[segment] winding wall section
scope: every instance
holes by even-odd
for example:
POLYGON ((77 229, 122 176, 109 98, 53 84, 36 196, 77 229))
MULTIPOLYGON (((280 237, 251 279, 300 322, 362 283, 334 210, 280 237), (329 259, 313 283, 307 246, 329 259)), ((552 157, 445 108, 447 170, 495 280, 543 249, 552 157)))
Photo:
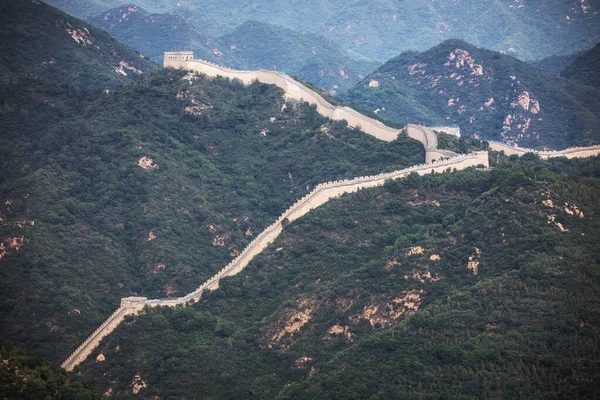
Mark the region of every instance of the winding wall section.
POLYGON ((414 166, 404 169, 372 176, 367 176, 318 184, 312 191, 299 200, 282 214, 276 221, 252 240, 242 253, 216 274, 192 292, 183 297, 151 300, 144 297, 131 297, 122 299, 120 308, 116 311, 98 328, 60 365, 69 371, 86 359, 100 343, 102 339, 112 332, 124 319, 126 315, 138 314, 145 307, 168 306, 172 307, 198 301, 204 291, 217 289, 221 278, 234 275, 244 269, 255 256, 261 252, 273 242, 283 230, 282 222, 285 218, 290 223, 331 199, 346 193, 356 192, 361 189, 384 185, 386 180, 402 178, 414 172, 421 175, 435 172, 439 173, 449 170, 459 170, 480 165, 488 166, 488 151, 484 151, 455 157, 431 164, 425 164, 414 166))
POLYGON ((548 151, 540 151, 532 149, 513 146, 498 142, 490 141, 489 144, 489 149, 496 151, 503 151, 507 155, 516 155, 520 156, 527 153, 534 153, 543 159, 558 157, 575 158, 583 158, 596 156, 600 155, 600 145, 596 145, 587 147, 575 147, 562 150, 548 151))
MULTIPOLYGON (((221 76, 232 79, 238 79, 245 84, 250 84, 255 81, 267 84, 273 84, 284 90, 285 98, 300 101, 305 101, 316 106, 316 110, 322 115, 333 120, 345 120, 349 125, 377 138, 388 142, 395 140, 402 131, 388 126, 377 120, 366 116, 347 106, 334 106, 313 90, 285 74, 279 72, 262 69, 255 71, 243 71, 230 69, 204 60, 190 59, 190 52, 174 52, 165 54, 164 67, 184 68, 188 70, 201 73, 211 77, 221 76)), ((430 129, 422 126, 409 124, 406 128, 408 136, 422 143, 426 151, 426 163, 438 160, 442 157, 455 156, 456 153, 437 150, 437 135, 430 129)))

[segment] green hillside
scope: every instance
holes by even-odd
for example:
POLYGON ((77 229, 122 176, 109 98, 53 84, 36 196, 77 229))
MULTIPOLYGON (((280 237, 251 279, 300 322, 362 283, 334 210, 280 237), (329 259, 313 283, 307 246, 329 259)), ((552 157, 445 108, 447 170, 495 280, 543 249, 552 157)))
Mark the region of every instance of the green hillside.
POLYGON ((383 118, 402 123, 418 123, 438 125, 458 125, 464 134, 531 147, 544 146, 552 148, 563 148, 576 145, 587 145, 600 142, 600 91, 540 70, 515 58, 492 51, 481 49, 460 40, 448 40, 425 52, 406 52, 390 60, 344 95, 342 99, 370 111, 377 111, 383 118))
POLYGON ((50 80, 54 82, 76 86, 86 90, 97 90, 111 88, 121 84, 134 81, 144 74, 155 71, 158 66, 141 57, 139 53, 125 46, 113 39, 106 33, 41 2, 36 2, 25 0, 5 0, 0 5, 0 78, 2 83, 13 82, 23 77, 50 80))
POLYGON ((4 340, 0 340, 0 355, 2 359, 0 366, 0 396, 4 399, 74 399, 89 400, 102 398, 100 393, 86 388, 79 378, 68 374, 58 366, 48 364, 27 352, 13 346, 4 340))
POLYGON ((190 308, 151 310, 116 329, 78 370, 82 375, 95 379, 98 390, 109 390, 121 399, 131 394, 130 382, 136 374, 146 385, 138 395, 145 397, 259 398, 322 399, 396 398, 400 399, 597 398, 600 393, 600 352, 596 333, 600 325, 599 232, 600 160, 540 162, 528 156, 517 162, 501 157, 492 172, 467 170, 451 174, 409 178, 331 201, 285 228, 283 234, 239 275, 221 281, 220 288, 190 308))
POLYGON ((571 64, 562 71, 561 72, 561 76, 588 85, 600 88, 600 44, 597 44, 593 49, 583 52, 576 57, 571 64))
POLYGON ((186 294, 225 265, 259 232, 306 191, 319 182, 379 172, 422 162, 424 155, 421 144, 406 138, 391 145, 322 118, 310 106, 284 106, 280 89, 260 84, 248 87, 222 80, 187 79, 184 72, 165 71, 94 100, 81 93, 33 81, 0 86, 4 106, 0 121, 4 141, 11 145, 0 148, 0 195, 2 220, 0 237, 6 252, 0 262, 6 268, 1 284, 0 333, 58 362, 117 306, 120 297, 141 294, 156 298, 186 294))
MULTIPOLYGON (((313 33, 333 40, 346 49, 376 60, 387 60, 406 50, 423 51, 447 39, 459 38, 479 46, 507 53, 524 60, 537 60, 556 54, 565 54, 590 48, 600 41, 600 3, 596 0, 517 0, 495 1, 467 0, 418 0, 408 1, 386 0, 365 1, 361 0, 316 0, 300 1, 276 0, 232 0, 225 2, 218 0, 136 0, 136 4, 153 13, 172 13, 186 18, 190 23, 210 36, 215 37, 231 32, 242 22, 254 20, 282 26, 296 31, 313 33)), ((123 0, 50 0, 52 4, 80 16, 97 15, 103 10, 122 5, 123 0)))
POLYGON ((554 55, 537 61, 531 62, 532 65, 544 71, 559 74, 566 68, 573 63, 576 58, 584 52, 580 51, 565 55, 554 55))

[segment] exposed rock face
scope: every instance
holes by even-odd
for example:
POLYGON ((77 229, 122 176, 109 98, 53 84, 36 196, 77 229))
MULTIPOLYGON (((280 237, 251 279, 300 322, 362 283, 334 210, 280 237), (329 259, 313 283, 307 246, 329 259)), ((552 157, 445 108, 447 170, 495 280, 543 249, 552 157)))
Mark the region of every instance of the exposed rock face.
MULTIPOLYGON (((298 301, 298 309, 284 312, 284 314, 279 318, 278 326, 269 339, 267 344, 270 349, 275 345, 280 344, 286 339, 290 339, 301 330, 301 328, 311 320, 316 307, 316 303, 314 299, 303 299, 298 301)), ((289 347, 283 344, 282 348, 286 349, 289 347)))
POLYGON ((373 298, 371 304, 366 305, 361 313, 350 317, 350 322, 354 324, 359 322, 364 319, 369 322, 373 329, 389 327, 395 324, 403 316, 412 314, 418 310, 422 300, 423 289, 414 289, 405 291, 401 295, 394 298, 386 300, 381 298, 373 298))
POLYGON ((470 256, 468 261, 467 268, 471 271, 473 275, 478 275, 479 266, 480 262, 479 260, 480 258, 481 252, 479 248, 475 248, 475 254, 470 256))
POLYGON ((411 248, 410 248, 408 252, 405 254, 407 257, 412 255, 416 255, 423 254, 425 250, 424 249, 422 246, 416 246, 411 248))
POLYGON ((138 164, 141 168, 146 169, 154 169, 159 167, 158 165, 154 163, 154 162, 151 158, 144 156, 145 157, 141 157, 138 161, 138 164))
POLYGON ((134 395, 137 395, 142 389, 147 387, 147 383, 143 380, 139 374, 138 374, 136 375, 135 375, 131 383, 131 390, 134 395))

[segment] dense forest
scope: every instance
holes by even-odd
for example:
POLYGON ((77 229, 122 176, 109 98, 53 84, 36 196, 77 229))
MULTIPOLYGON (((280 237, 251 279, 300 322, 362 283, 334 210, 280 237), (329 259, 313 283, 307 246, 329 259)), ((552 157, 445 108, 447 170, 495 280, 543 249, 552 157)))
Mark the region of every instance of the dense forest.
POLYGON ((86 387, 87 382, 83 379, 72 374, 68 374, 58 366, 49 364, 25 351, 15 347, 4 340, 0 340, 0 397, 4 399, 12 399, 35 400, 44 399, 77 400, 95 400, 101 398, 101 394, 86 387))
MULTIPOLYGON (((96 399, 102 396, 149 398, 353 399, 600 398, 600 323, 599 260, 600 160, 539 160, 531 153, 520 158, 491 153, 491 168, 421 176, 415 175, 333 200, 284 227, 283 234, 241 273, 222 281, 219 288, 188 308, 146 310, 128 318, 72 375, 57 367, 117 306, 121 297, 139 295, 155 298, 185 295, 225 265, 286 208, 320 182, 385 172, 424 162, 423 145, 402 135, 389 144, 321 116, 308 103, 286 102, 280 89, 272 85, 209 78, 179 70, 163 69, 99 30, 38 1, 10 0, 0 4, 2 54, 0 58, 0 312, 0 398, 96 399)), ((570 97, 562 108, 535 96, 526 107, 547 119, 585 103, 576 120, 564 117, 562 132, 549 137, 557 143, 594 143, 592 87, 540 72, 513 58, 469 48, 473 61, 463 57, 462 67, 473 68, 489 55, 496 74, 519 73, 518 90, 553 92, 553 82, 570 97)), ((485 141, 439 135, 440 147, 460 153, 486 148, 485 141)), ((257 36, 272 29, 284 43, 296 33, 258 23, 245 25, 257 36)), ((478 96, 507 85, 505 80, 488 87, 483 81, 478 96)), ((302 34, 315 40, 297 46, 304 53, 322 39, 302 34)), ((383 67, 389 73, 404 61, 396 58, 383 67)), ((594 63, 590 52, 576 64, 594 63)), ((388 91, 383 78, 373 92, 388 91)), ((112 0, 69 3, 104 5, 112 0)), ((422 54, 402 55, 415 63, 422 54)), ((591 69, 581 68, 578 77, 588 77, 591 69)), ((285 60, 300 66, 301 58, 285 60)), ((387 117, 380 109, 373 117, 387 117)))
MULTIPOLYGON (((419 142, 403 137, 392 143, 384 143, 348 127, 345 123, 328 121, 306 104, 285 103, 280 88, 256 83, 247 87, 238 82, 189 75, 185 72, 170 70, 141 78, 132 84, 100 92, 101 84, 82 87, 77 79, 72 86, 63 84, 62 77, 15 75, 0 86, 0 126, 6 146, 0 147, 0 235, 3 275, 0 285, 0 334, 54 362, 61 361, 118 306, 120 297, 143 295, 153 298, 175 296, 190 292, 239 253, 252 238, 317 183, 393 170, 423 161, 425 152, 419 142)), ((19 4, 32 10, 31 18, 49 22, 38 26, 53 26, 67 17, 47 6, 23 1, 19 4)), ((89 48, 64 35, 64 54, 77 61, 89 48)), ((106 69, 81 63, 78 70, 94 82, 105 82, 106 69)))
POLYGON ((112 38, 105 32, 43 3, 23 0, 5 0, 0 3, 0 83, 15 83, 22 78, 47 80, 57 84, 63 84, 87 90, 101 90, 110 89, 122 84, 135 81, 144 74, 156 71, 159 66, 144 58, 135 51, 112 38))
POLYGON ((127 398, 136 381, 142 397, 178 398, 192 393, 205 398, 326 398, 333 399, 372 398, 442 398, 465 399, 488 398, 597 398, 600 393, 600 351, 596 333, 600 325, 598 218, 600 191, 600 162, 596 159, 539 161, 531 154, 518 159, 494 155, 494 169, 486 172, 472 170, 404 179, 333 200, 285 228, 283 235, 240 274, 222 281, 221 287, 190 308, 149 310, 119 327, 78 370, 96 380, 97 389, 127 398))

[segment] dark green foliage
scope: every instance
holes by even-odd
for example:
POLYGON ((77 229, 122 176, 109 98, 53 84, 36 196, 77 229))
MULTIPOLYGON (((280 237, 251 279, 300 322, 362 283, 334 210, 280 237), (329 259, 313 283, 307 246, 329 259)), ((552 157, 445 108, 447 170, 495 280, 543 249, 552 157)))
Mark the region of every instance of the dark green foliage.
POLYGON ((571 64, 561 71, 561 76, 579 82, 583 84, 600 88, 600 44, 597 44, 594 48, 578 54, 571 64))
POLYGON ((584 52, 580 51, 564 55, 553 55, 537 61, 531 62, 532 65, 544 71, 559 74, 566 68, 573 63, 576 58, 584 52))
POLYGON ((500 140, 526 147, 546 146, 554 149, 600 143, 597 127, 600 123, 600 90, 574 82, 540 70, 515 58, 495 52, 481 49, 459 40, 449 40, 423 53, 411 52, 404 53, 386 63, 343 96, 345 100, 367 110, 378 110, 383 118, 402 123, 420 123, 430 125, 459 125, 462 133, 471 136, 477 135, 488 140, 500 140), (370 87, 371 81, 377 81, 379 87, 370 87))
POLYGON ((102 31, 41 2, 25 0, 4 0, 0 5, 0 83, 14 82, 22 77, 50 80, 56 83, 62 83, 88 90, 101 90, 137 80, 142 74, 155 71, 158 66, 141 57, 139 53, 121 44, 102 31), (125 75, 116 70, 122 71, 125 75))
POLYGON ((600 392, 600 359, 596 332, 600 325, 599 225, 597 221, 600 204, 600 161, 596 158, 580 161, 556 160, 545 162, 527 156, 515 162, 501 156, 490 172, 466 171, 390 181, 382 188, 362 191, 333 200, 286 227, 281 237, 240 274, 222 281, 219 290, 205 295, 193 308, 151 310, 115 331, 80 368, 81 373, 96 380, 98 387, 126 394, 131 377, 138 372, 149 385, 141 394, 148 397, 266 398, 321 399, 378 398, 418 399, 533 398, 597 398, 600 392), (395 314, 408 292, 418 296, 419 311, 395 314), (584 212, 584 218, 564 212, 565 203, 584 212), (479 263, 477 276, 466 266, 471 256, 479 263), (302 321, 297 331, 280 335, 285 326, 302 321), (424 254, 405 255, 414 246, 423 246, 424 254), (335 325, 346 329, 349 335, 330 333, 335 325), (548 217, 553 215, 568 231, 562 232, 548 217), (101 352, 108 360, 99 364, 92 359, 101 352), (560 206, 549 207, 541 203, 548 198, 560 206), (367 313, 374 316, 372 324, 363 318, 367 313))
POLYGON ((36 400, 41 399, 84 400, 101 399, 100 393, 86 388, 82 382, 81 378, 70 376, 62 369, 54 365, 50 365, 1 339, 0 342, 0 397, 4 399, 27 399, 36 400))
POLYGON ((22 249, 12 249, 1 262, 6 269, 0 285, 5 295, 0 303, 1 333, 53 360, 60 361, 117 307, 120 296, 143 295, 153 298, 186 294, 221 268, 257 234, 316 183, 393 170, 423 161, 423 146, 405 137, 388 144, 346 127, 344 123, 327 121, 306 104, 284 104, 280 88, 256 83, 248 87, 225 79, 186 78, 184 72, 169 70, 99 97, 39 81, 25 80, 0 87, 4 106, 0 126, 6 146, 0 146, 0 167, 4 172, 0 179, 3 223, 0 227, 0 239, 7 245, 14 238, 23 238, 22 249), (142 157, 150 157, 159 167, 145 171, 136 164, 142 157))

